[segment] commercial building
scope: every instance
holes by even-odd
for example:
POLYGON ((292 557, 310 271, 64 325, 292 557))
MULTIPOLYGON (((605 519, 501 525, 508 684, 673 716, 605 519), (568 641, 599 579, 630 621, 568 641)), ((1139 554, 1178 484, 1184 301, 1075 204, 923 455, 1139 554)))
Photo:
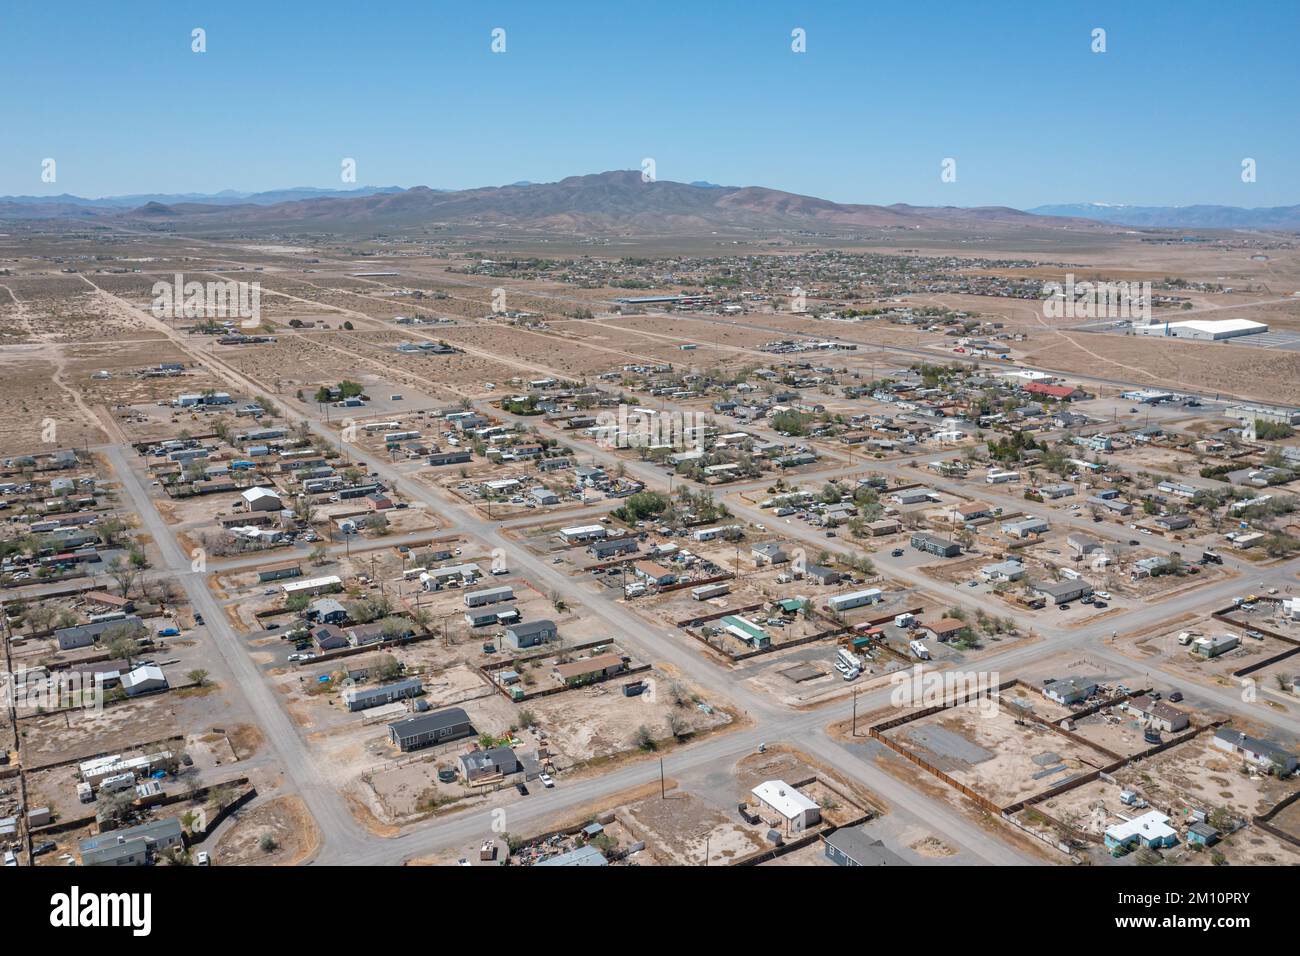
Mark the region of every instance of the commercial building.
POLYGON ((1265 333, 1269 331, 1269 326, 1265 323, 1244 319, 1223 319, 1221 320, 1188 320, 1176 322, 1153 323, 1146 325, 1132 327, 1134 332, 1142 335, 1172 337, 1201 341, 1218 341, 1241 336, 1265 333))
POLYGON ((567 545, 606 537, 608 532, 605 526, 598 524, 593 525, 577 526, 560 529, 559 533, 567 545))

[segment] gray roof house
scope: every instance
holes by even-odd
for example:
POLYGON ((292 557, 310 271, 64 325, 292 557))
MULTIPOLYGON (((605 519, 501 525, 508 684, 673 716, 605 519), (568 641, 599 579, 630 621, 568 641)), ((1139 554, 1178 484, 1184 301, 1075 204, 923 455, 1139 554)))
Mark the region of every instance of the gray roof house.
POLYGON ((554 621, 546 619, 535 621, 512 624, 506 628, 504 635, 504 643, 516 649, 531 648, 556 639, 558 632, 558 628, 554 621))
POLYGON ((1092 593, 1093 588, 1090 583, 1082 579, 1054 582, 1038 582, 1031 585, 1034 591, 1050 599, 1054 604, 1059 605, 1078 599, 1092 593))
POLYGON ((391 742, 404 752, 407 752, 431 745, 471 736, 474 730, 467 714, 462 708, 452 707, 444 710, 410 717, 387 725, 391 742))
POLYGON ((422 681, 417 677, 410 677, 391 683, 368 687, 350 687, 344 690, 342 697, 349 711, 357 711, 417 696, 423 691, 422 681))
POLYGON ((460 763, 466 782, 470 783, 497 776, 508 776, 519 772, 523 768, 514 752, 509 746, 501 746, 483 750, 475 750, 460 756, 460 763))
POLYGON ((70 650, 90 646, 102 637, 105 632, 118 625, 133 627, 142 625, 141 619, 135 615, 130 615, 123 618, 105 620, 63 628, 55 629, 54 635, 61 650, 70 650))
POLYGON ((183 842, 182 829, 178 818, 171 817, 101 834, 82 841, 79 846, 83 866, 146 866, 159 851, 179 845, 183 842))
POLYGON ((1242 757, 1246 761, 1268 770, 1276 766, 1280 768, 1283 775, 1289 774, 1297 768, 1297 756, 1274 742, 1245 734, 1230 727, 1221 727, 1216 731, 1211 743, 1219 749, 1242 757))
POLYGON ((824 850, 825 857, 840 866, 909 866, 912 865, 897 854, 885 847, 880 839, 871 839, 858 827, 843 827, 823 836, 824 850))
POLYGON ((1062 705, 1069 705, 1086 699, 1096 692, 1096 682, 1082 678, 1072 677, 1054 681, 1044 686, 1042 692, 1044 696, 1062 705))
POLYGON ((348 613, 343 604, 334 598, 322 598, 312 601, 307 610, 307 619, 328 624, 339 624, 347 619, 348 613))

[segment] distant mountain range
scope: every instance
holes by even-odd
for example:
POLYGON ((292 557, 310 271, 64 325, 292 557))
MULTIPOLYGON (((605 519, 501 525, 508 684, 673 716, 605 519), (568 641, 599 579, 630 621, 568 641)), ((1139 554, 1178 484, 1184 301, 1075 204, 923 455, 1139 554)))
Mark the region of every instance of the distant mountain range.
POLYGON ((871 230, 929 230, 973 233, 1031 228, 1109 231, 1120 226, 1168 226, 1176 228, 1300 228, 1300 206, 1257 211, 1215 206, 1170 208, 1084 204, 1044 206, 1027 211, 998 206, 969 208, 847 204, 761 187, 722 186, 707 182, 643 181, 638 170, 569 177, 554 183, 518 182, 507 186, 452 190, 419 187, 366 187, 338 190, 305 187, 255 193, 163 194, 85 199, 69 195, 49 197, 0 197, 0 219, 86 219, 171 225, 178 229, 309 229, 322 230, 425 227, 536 231, 558 234, 605 235, 666 235, 790 231, 844 235, 871 230))
POLYGON ((1098 203, 1078 203, 1035 207, 1027 212, 1044 216, 1082 218, 1116 225, 1155 228, 1196 229, 1229 229, 1300 230, 1300 205, 1273 207, 1249 208, 1215 205, 1167 206, 1144 206, 1098 203))
POLYGON ((96 198, 86 198, 68 194, 52 196, 0 196, 0 213, 14 218, 51 218, 78 214, 78 210, 130 211, 149 203, 172 204, 200 204, 222 206, 241 204, 270 205, 299 200, 322 198, 342 198, 401 192, 404 188, 395 186, 381 187, 366 186, 348 190, 339 190, 310 187, 297 187, 253 193, 228 190, 214 193, 158 194, 136 194, 96 198), (32 213, 27 217, 21 215, 23 207, 32 213))
POLYGON ((760 187, 741 187, 642 180, 640 171, 631 170, 570 177, 554 183, 527 183, 453 191, 427 188, 372 187, 344 192, 304 189, 252 194, 223 193, 186 196, 137 196, 85 201, 74 196, 0 198, 0 218, 84 218, 173 224, 175 228, 299 228, 333 230, 348 228, 455 227, 526 230, 588 235, 707 234, 717 231, 804 231, 842 234, 881 229, 921 229, 979 231, 992 227, 1102 228, 1086 220, 1058 221, 1005 207, 958 208, 846 204, 760 187))

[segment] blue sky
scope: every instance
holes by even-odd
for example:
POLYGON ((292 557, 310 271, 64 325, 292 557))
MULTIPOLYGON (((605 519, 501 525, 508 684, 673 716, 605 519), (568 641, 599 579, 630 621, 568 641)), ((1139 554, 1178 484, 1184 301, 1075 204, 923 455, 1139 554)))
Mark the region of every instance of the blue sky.
POLYGON ((653 156, 659 179, 770 186, 847 202, 1029 206, 1074 201, 1265 206, 1300 203, 1300 56, 1300 3, 1126 2, 647 2, 261 2, 6 2, 0 16, 0 194, 119 194, 342 185, 341 159, 357 160, 357 184, 460 188, 632 167, 653 156), (208 53, 190 52, 193 27, 206 28, 208 53), (41 160, 57 159, 57 183, 41 183, 41 160), (791 52, 791 29, 807 30, 807 53, 791 52), (1090 52, 1094 27, 1107 30, 1107 53, 1090 52), (957 182, 940 182, 940 163, 957 159, 957 182), (1241 182, 1242 158, 1257 160, 1257 182, 1241 182), (506 53, 489 50, 494 27, 506 29, 506 53))

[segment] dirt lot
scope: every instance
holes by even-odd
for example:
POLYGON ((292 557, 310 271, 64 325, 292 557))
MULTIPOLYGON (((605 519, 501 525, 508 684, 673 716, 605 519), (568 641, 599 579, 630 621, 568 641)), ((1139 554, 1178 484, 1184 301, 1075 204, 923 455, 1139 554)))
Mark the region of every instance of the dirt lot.
POLYGON ((988 711, 969 708, 952 708, 893 729, 888 736, 998 805, 1005 806, 1061 783, 1078 773, 1085 773, 1111 762, 1108 757, 1030 722, 1018 726, 1014 718, 999 708, 995 716, 984 716, 988 711))
POLYGON ((225 824, 212 852, 214 865, 292 866, 301 863, 315 852, 320 838, 319 830, 305 805, 297 796, 282 796, 236 812, 233 821, 225 824))

